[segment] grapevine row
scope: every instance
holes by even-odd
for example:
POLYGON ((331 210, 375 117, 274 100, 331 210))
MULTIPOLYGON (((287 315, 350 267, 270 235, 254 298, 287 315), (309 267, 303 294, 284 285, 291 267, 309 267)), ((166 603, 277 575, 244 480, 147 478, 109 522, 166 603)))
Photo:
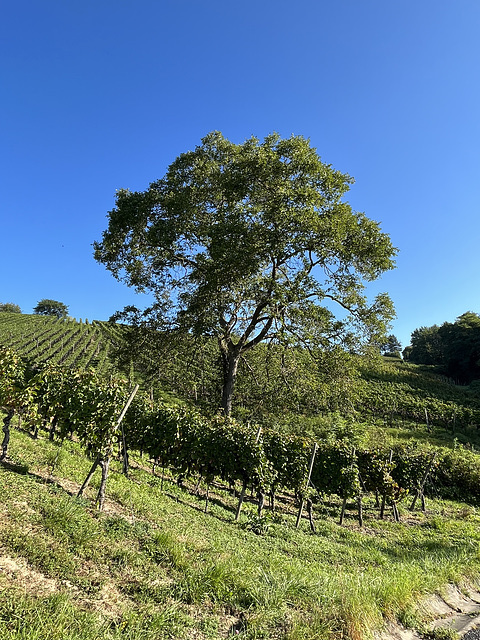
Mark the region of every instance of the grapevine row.
MULTIPOLYGON (((331 444, 317 443, 310 485, 306 485, 307 470, 314 442, 309 439, 277 433, 271 430, 261 431, 221 417, 208 419, 192 410, 153 403, 143 394, 138 394, 125 418, 125 434, 127 447, 147 452, 163 466, 168 467, 181 479, 194 474, 199 475, 209 484, 217 477, 230 484, 240 481, 244 491, 248 484, 258 493, 260 505, 266 493, 273 500, 279 487, 293 492, 300 498, 311 499, 312 492, 322 496, 336 495, 344 500, 372 492, 394 504, 408 493, 422 489, 421 481, 426 469, 431 468, 431 488, 456 487, 460 492, 468 485, 470 498, 478 500, 480 491, 475 467, 457 472, 454 458, 448 453, 434 461, 431 451, 401 447, 388 452, 374 449, 356 450, 344 441, 331 444)), ((68 371, 49 365, 25 384, 20 360, 12 350, 0 349, 1 376, 0 403, 7 411, 4 427, 3 458, 7 455, 9 431, 8 424, 16 410, 23 409, 32 421, 44 420, 52 435, 62 439, 72 434, 85 446, 102 470, 102 487, 104 492, 109 462, 120 439, 118 415, 128 395, 125 381, 101 378, 92 371, 68 371)))

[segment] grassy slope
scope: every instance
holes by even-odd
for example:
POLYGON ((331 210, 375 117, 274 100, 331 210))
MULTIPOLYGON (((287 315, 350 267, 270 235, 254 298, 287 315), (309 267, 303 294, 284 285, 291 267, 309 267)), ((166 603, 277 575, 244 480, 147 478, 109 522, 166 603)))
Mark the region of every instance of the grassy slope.
POLYGON ((116 468, 109 481, 106 513, 98 515, 91 504, 96 488, 94 483, 83 501, 71 497, 87 473, 89 463, 71 442, 60 451, 57 445, 16 431, 11 440, 10 464, 0 467, 0 638, 32 639, 157 638, 223 638, 238 625, 244 638, 360 638, 392 616, 411 623, 416 599, 448 582, 479 578, 480 517, 466 504, 429 501, 427 514, 402 512, 403 523, 374 519, 372 503, 366 511, 366 527, 359 531, 352 510, 343 528, 337 524, 339 504, 328 503, 317 516, 317 534, 310 534, 306 520, 297 531, 294 526, 295 514, 284 510, 268 522, 261 536, 250 530, 255 520, 248 503, 239 523, 234 523, 235 500, 217 486, 221 501, 212 496, 208 513, 203 513, 204 499, 166 479, 164 484, 137 460, 130 480, 122 476, 116 468))
MULTIPOLYGON (((59 451, 55 444, 14 431, 9 452, 11 463, 0 468, 0 639, 64 639, 222 638, 239 629, 240 637, 302 639, 349 637, 358 640, 389 617, 414 622, 414 603, 422 593, 431 592, 447 582, 479 579, 480 518, 473 507, 458 503, 428 501, 428 513, 410 514, 401 503, 402 523, 377 520, 371 504, 366 506, 366 527, 359 531, 351 510, 345 526, 338 526, 339 503, 324 504, 316 513, 317 534, 311 534, 306 520, 295 530, 295 514, 285 510, 267 521, 256 522, 253 505, 247 504, 239 524, 234 522, 235 500, 218 487, 218 501, 213 494, 208 513, 203 513, 204 497, 180 489, 166 478, 164 485, 137 459, 130 481, 114 469, 107 490, 109 499, 105 514, 98 515, 91 504, 97 485, 93 482, 85 501, 72 498, 88 471, 89 463, 72 442, 59 451), (53 477, 48 477, 58 453, 53 477), (262 536, 252 531, 260 526, 262 536)), ((415 367, 386 366, 364 374, 365 379, 381 391, 386 383, 396 383, 417 397, 434 396, 467 406, 477 405, 475 396, 415 367)), ((393 418, 369 420, 374 439, 415 438, 450 445, 453 440, 476 441, 476 429, 449 434, 447 429, 403 422, 393 418)), ((50 330, 80 328, 79 323, 53 325, 56 320, 22 315, 7 323, 7 314, 0 314, 0 342, 26 351, 35 347, 42 326, 52 323, 50 330)), ((105 349, 108 342, 107 330, 97 327, 105 349)), ((68 355, 64 357, 80 363, 80 355, 68 355)), ((83 325, 82 332, 90 331, 95 325, 83 325)))

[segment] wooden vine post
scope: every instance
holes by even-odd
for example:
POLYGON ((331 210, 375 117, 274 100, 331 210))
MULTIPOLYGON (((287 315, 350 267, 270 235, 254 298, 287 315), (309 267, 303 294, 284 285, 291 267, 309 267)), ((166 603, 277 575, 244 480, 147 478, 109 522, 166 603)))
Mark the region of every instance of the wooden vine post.
MULTIPOLYGON (((364 490, 365 486, 361 476, 360 472, 358 472, 358 476, 359 484, 357 496, 356 501, 357 501, 358 519, 360 527, 363 527, 364 522, 363 521, 363 505, 362 501, 363 497, 362 490, 364 490)), ((357 450, 353 449, 353 455, 354 457, 357 450)))
POLYGON ((400 522, 400 517, 397 504, 395 500, 393 498, 392 503, 392 509, 394 517, 395 522, 400 522))
MULTIPOLYGON (((314 443, 307 476, 305 487, 305 494, 307 491, 309 486, 315 458, 318 446, 317 443, 314 443)), ((306 498, 302 497, 300 507, 297 515, 296 524, 296 528, 298 528, 301 519, 304 506, 305 499, 306 498)), ((309 512, 310 521, 311 523, 311 508, 309 512)))
MULTIPOLYGON (((100 465, 102 474, 99 490, 95 501, 98 506, 99 511, 103 511, 105 496, 106 484, 108 476, 110 460, 110 455, 103 455, 101 450, 97 455, 88 474, 79 491, 77 496, 81 496, 88 485, 98 465, 100 465)), ((126 413, 138 390, 139 385, 136 385, 122 411, 115 425, 115 431, 119 429, 126 413)), ((122 440, 124 448, 124 466, 125 464, 126 447, 124 431, 122 426, 122 440)))
POLYGON ((209 500, 209 489, 210 485, 208 482, 207 484, 205 498, 204 514, 205 513, 207 513, 209 500))
MULTIPOLYGON (((99 463, 101 467, 102 475, 101 481, 96 501, 99 510, 102 512, 105 498, 105 493, 110 461, 110 455, 102 456, 99 463)), ((128 471, 128 459, 127 455, 124 430, 123 429, 122 421, 140 386, 137 384, 131 393, 116 423, 115 430, 118 430, 121 425, 122 439, 124 450, 124 455, 123 468, 125 473, 125 467, 128 471)))
POLYGON ((96 469, 100 462, 101 458, 100 453, 95 459, 84 481, 77 494, 77 497, 81 497, 84 491, 88 485, 96 469))
MULTIPOLYGON (((240 494, 236 512, 235 517, 235 521, 238 521, 245 496, 246 491, 247 487, 247 480, 245 477, 243 480, 241 493, 240 494)), ((256 445, 259 441, 262 429, 261 425, 257 431, 255 439, 255 443, 256 445)))
POLYGON ((363 512, 362 495, 361 490, 360 490, 357 496, 357 502, 358 516, 359 526, 363 528, 363 512))
MULTIPOLYGON (((380 511, 380 519, 383 519, 384 517, 385 508, 386 504, 386 493, 384 493, 382 497, 382 499, 380 511)), ((389 462, 389 466, 392 462, 393 456, 393 450, 390 451, 389 462)))
POLYGON ((125 434, 122 422, 125 415, 139 388, 137 383, 119 417, 117 422, 116 429, 117 429, 121 426, 122 441, 123 453, 123 466, 122 471, 124 475, 128 477, 129 464, 128 463, 128 453, 126 445, 125 434))
POLYGON ((105 499, 106 485, 108 474, 110 462, 110 456, 103 458, 99 462, 101 469, 101 481, 99 489, 95 503, 98 504, 98 510, 102 512, 103 508, 105 499))
POLYGON ((10 423, 14 415, 14 409, 9 407, 7 414, 3 420, 3 430, 4 436, 1 447, 0 460, 1 461, 5 460, 7 455, 8 447, 10 439, 10 423))
POLYGON ((236 512, 235 517, 235 521, 238 521, 243 503, 245 496, 247 485, 247 481, 248 480, 244 479, 242 485, 242 489, 240 494, 236 512))
POLYGON ((415 507, 417 499, 421 496, 422 504, 422 510, 425 511, 424 487, 435 461, 437 453, 434 453, 424 473, 410 507, 410 511, 413 511, 415 507))

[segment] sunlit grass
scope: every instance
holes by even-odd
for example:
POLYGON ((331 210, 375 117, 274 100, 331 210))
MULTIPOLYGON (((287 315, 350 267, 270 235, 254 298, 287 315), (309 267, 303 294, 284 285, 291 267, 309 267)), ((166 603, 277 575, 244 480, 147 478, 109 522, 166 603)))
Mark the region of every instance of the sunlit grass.
POLYGON ((134 460, 130 478, 125 478, 115 462, 108 485, 105 514, 98 514, 93 504, 98 481, 95 477, 83 500, 74 497, 91 464, 73 443, 66 442, 58 458, 58 445, 17 432, 11 438, 10 465, 0 466, 0 556, 24 563, 25 572, 0 571, 0 638, 71 639, 226 638, 230 628, 243 638, 282 638, 290 640, 348 637, 357 640, 365 637, 387 619, 399 619, 411 625, 415 620, 415 603, 419 597, 447 583, 479 578, 480 518, 473 507, 445 501, 428 502, 428 512, 411 514, 401 503, 402 523, 378 519, 372 500, 365 503, 365 528, 359 530, 353 509, 348 510, 345 527, 338 526, 339 503, 332 501, 316 507, 316 534, 311 534, 306 519, 295 529, 295 508, 283 506, 280 512, 270 519, 260 536, 248 525, 255 508, 247 502, 239 522, 234 521, 235 498, 218 487, 212 489, 208 512, 204 513, 203 487, 199 496, 178 487, 173 481, 153 477, 146 461, 134 460), (51 593, 42 592, 42 579, 48 582, 51 593))

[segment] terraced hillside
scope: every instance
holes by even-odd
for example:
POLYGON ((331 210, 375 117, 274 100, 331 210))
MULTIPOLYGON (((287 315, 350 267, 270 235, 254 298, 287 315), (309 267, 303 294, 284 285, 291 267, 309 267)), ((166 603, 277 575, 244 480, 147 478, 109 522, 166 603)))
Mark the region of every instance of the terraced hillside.
POLYGON ((451 380, 436 372, 434 367, 415 365, 388 359, 374 365, 367 363, 361 367, 362 386, 356 406, 361 415, 368 419, 381 419, 388 426, 402 428, 409 424, 423 424, 431 434, 433 428, 440 427, 454 434, 467 430, 476 434, 480 428, 480 394, 476 382, 468 386, 457 385, 451 380))
MULTIPOLYGON (((401 430, 403 434, 418 437, 418 433, 413 433, 418 427, 430 438, 439 430, 462 441, 480 442, 480 394, 475 382, 469 387, 456 385, 444 376, 435 373, 434 368, 405 363, 399 360, 385 359, 377 362, 367 360, 359 363, 360 377, 350 385, 347 396, 341 404, 332 405, 327 396, 323 401, 319 392, 312 407, 312 419, 316 422, 317 416, 337 412, 375 425, 401 430)), ((102 321, 85 322, 48 316, 1 312, 0 317, 0 344, 11 348, 34 365, 49 361, 70 368, 95 368, 99 374, 114 372, 113 349, 121 340, 124 326, 102 321)), ((171 361, 163 360, 157 381, 160 389, 186 401, 206 400, 200 397, 201 386, 191 373, 191 358, 185 357, 188 349, 182 354, 174 354, 171 361)), ((134 373, 139 383, 144 379, 140 369, 134 373)), ((205 392, 211 402, 214 391, 210 389, 205 392)), ((252 359, 248 375, 256 365, 252 359)), ((239 402, 243 403, 242 392, 239 387, 239 402)), ((302 418, 302 430, 307 427, 302 418)), ((256 374, 261 379, 262 370, 256 374)))
POLYGON ((235 636, 250 640, 366 640, 397 621, 423 631, 429 640, 450 640, 456 636, 450 629, 431 630, 432 616, 422 608, 424 600, 454 584, 463 593, 476 592, 480 584, 480 472, 478 427, 480 418, 476 388, 459 387, 425 369, 397 361, 366 360, 358 378, 353 376, 343 413, 319 399, 317 412, 290 414, 292 433, 249 422, 224 421, 221 416, 203 415, 185 403, 178 407, 140 390, 126 414, 120 439, 118 415, 125 403, 129 383, 68 369, 93 365, 108 372, 111 347, 121 336, 122 326, 6 313, 0 315, 0 341, 35 363, 53 360, 66 367, 32 384, 35 394, 17 393, 25 378, 13 372, 25 364, 12 353, 0 368, 5 384, 0 387, 0 417, 4 424, 4 456, 0 464, 0 636, 4 640, 220 640, 235 636), (101 479, 91 461, 101 457, 101 479), (130 460, 118 455, 120 441, 130 460))
POLYGON ((39 364, 49 361, 69 367, 76 368, 94 367, 100 372, 108 372, 112 367, 109 355, 112 344, 121 332, 122 328, 105 322, 95 321, 91 323, 49 316, 21 314, 15 313, 0 313, 0 344, 13 348, 21 356, 27 358, 33 364, 39 364))

